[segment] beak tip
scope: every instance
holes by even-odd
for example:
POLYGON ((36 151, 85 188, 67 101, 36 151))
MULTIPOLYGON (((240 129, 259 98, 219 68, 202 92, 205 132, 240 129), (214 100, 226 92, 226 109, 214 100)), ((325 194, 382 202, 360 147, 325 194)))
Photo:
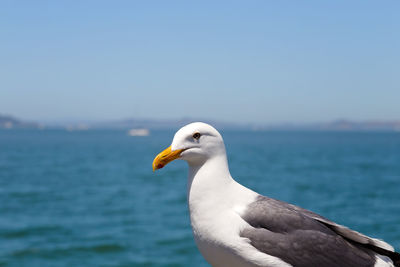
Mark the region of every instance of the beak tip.
POLYGON ((163 168, 165 165, 161 163, 159 163, 159 162, 155 160, 155 162, 153 162, 152 166, 153 172, 154 172, 159 169, 163 168))
POLYGON ((180 154, 183 150, 181 149, 173 151, 171 151, 171 146, 169 147, 157 155, 155 159, 153 161, 152 168, 154 173, 157 170, 162 168, 170 162, 178 158, 179 158, 180 154))
POLYGON ((164 165, 163 164, 159 164, 157 165, 153 165, 153 172, 164 167, 164 165))

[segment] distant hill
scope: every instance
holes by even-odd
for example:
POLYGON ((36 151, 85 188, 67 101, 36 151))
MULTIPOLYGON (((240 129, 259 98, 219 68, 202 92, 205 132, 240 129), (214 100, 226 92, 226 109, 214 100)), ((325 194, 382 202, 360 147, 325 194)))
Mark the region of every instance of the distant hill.
POLYGON ((339 120, 330 122, 315 123, 305 124, 292 124, 288 123, 286 124, 272 125, 261 127, 261 129, 268 130, 302 130, 325 131, 400 131, 400 121, 361 121, 339 120))
POLYGON ((103 128, 124 129, 137 128, 160 129, 177 129, 191 122, 198 121, 202 121, 211 124, 217 128, 222 129, 272 130, 276 130, 295 131, 299 130, 312 131, 400 131, 400 121, 361 121, 339 120, 328 122, 301 124, 294 124, 290 123, 282 124, 240 124, 202 119, 185 118, 173 120, 174 119, 164 120, 142 119, 133 119, 129 119, 112 121, 97 123, 90 125, 90 128, 103 128))
POLYGON ((1 115, 0 113, 0 129, 11 129, 15 128, 20 129, 38 129, 42 127, 40 124, 33 122, 31 122, 23 121, 12 116, 6 115, 1 115))
POLYGON ((112 121, 108 121, 91 124, 91 128, 102 128, 125 129, 137 128, 160 129, 176 129, 181 127, 187 124, 192 122, 199 121, 205 122, 213 125, 218 128, 244 128, 243 124, 226 123, 226 122, 217 121, 202 119, 185 118, 177 119, 167 119, 163 120, 147 119, 141 119, 132 118, 128 119, 112 121))
POLYGON ((246 124, 232 123, 213 120, 188 118, 174 119, 147 119, 133 118, 107 121, 83 123, 79 122, 75 123, 40 124, 35 122, 29 122, 18 119, 12 116, 0 114, 0 129, 40 129, 47 128, 72 130, 105 129, 120 129, 124 130, 141 128, 150 129, 177 129, 189 123, 196 121, 202 121, 211 124, 219 129, 237 129, 248 130, 271 131, 334 131, 400 131, 400 120, 396 121, 361 121, 339 120, 328 122, 301 124, 288 123, 282 124, 246 124))

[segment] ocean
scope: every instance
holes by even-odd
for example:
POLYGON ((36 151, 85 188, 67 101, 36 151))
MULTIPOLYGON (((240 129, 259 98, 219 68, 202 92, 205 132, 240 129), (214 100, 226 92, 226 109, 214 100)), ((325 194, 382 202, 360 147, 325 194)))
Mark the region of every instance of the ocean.
MULTIPOLYGON (((208 266, 197 249, 192 236, 186 200, 187 166, 183 161, 174 161, 154 174, 151 166, 154 157, 171 143, 174 131, 152 131, 148 137, 130 137, 125 131, 111 130, 94 130, 70 132, 59 130, 0 130, 0 266, 208 266)), ((400 133, 390 132, 287 132, 239 131, 227 130, 221 132, 225 140, 232 176, 242 184, 262 194, 298 205, 365 234, 385 240, 400 251, 400 133)))

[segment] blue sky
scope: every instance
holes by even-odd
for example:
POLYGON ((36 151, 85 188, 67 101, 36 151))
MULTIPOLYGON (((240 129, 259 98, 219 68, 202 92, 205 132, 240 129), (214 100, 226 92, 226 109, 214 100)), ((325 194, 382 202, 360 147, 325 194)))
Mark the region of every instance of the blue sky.
POLYGON ((11 114, 25 119, 45 121, 70 120, 103 120, 133 117, 158 119, 189 117, 240 122, 257 122, 262 123, 327 121, 342 118, 361 120, 383 119, 388 120, 400 119, 400 1, 393 1, 0 1, 0 113, 11 114))

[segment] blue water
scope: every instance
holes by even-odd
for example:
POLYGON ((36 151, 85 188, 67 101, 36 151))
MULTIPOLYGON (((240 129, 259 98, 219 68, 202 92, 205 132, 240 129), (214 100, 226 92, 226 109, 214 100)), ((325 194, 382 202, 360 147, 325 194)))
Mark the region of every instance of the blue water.
MULTIPOLYGON (((180 160, 153 174, 151 164, 155 155, 170 144, 174 131, 155 131, 148 137, 128 137, 124 131, 88 131, 84 132, 3 130, 0 134, 0 266, 208 266, 199 253, 193 241, 186 202, 186 164, 180 160)), ((382 238, 400 250, 400 133, 281 132, 256 132, 224 131, 223 134, 227 148, 232 176, 245 185, 263 194, 299 205, 368 235, 382 238)))

